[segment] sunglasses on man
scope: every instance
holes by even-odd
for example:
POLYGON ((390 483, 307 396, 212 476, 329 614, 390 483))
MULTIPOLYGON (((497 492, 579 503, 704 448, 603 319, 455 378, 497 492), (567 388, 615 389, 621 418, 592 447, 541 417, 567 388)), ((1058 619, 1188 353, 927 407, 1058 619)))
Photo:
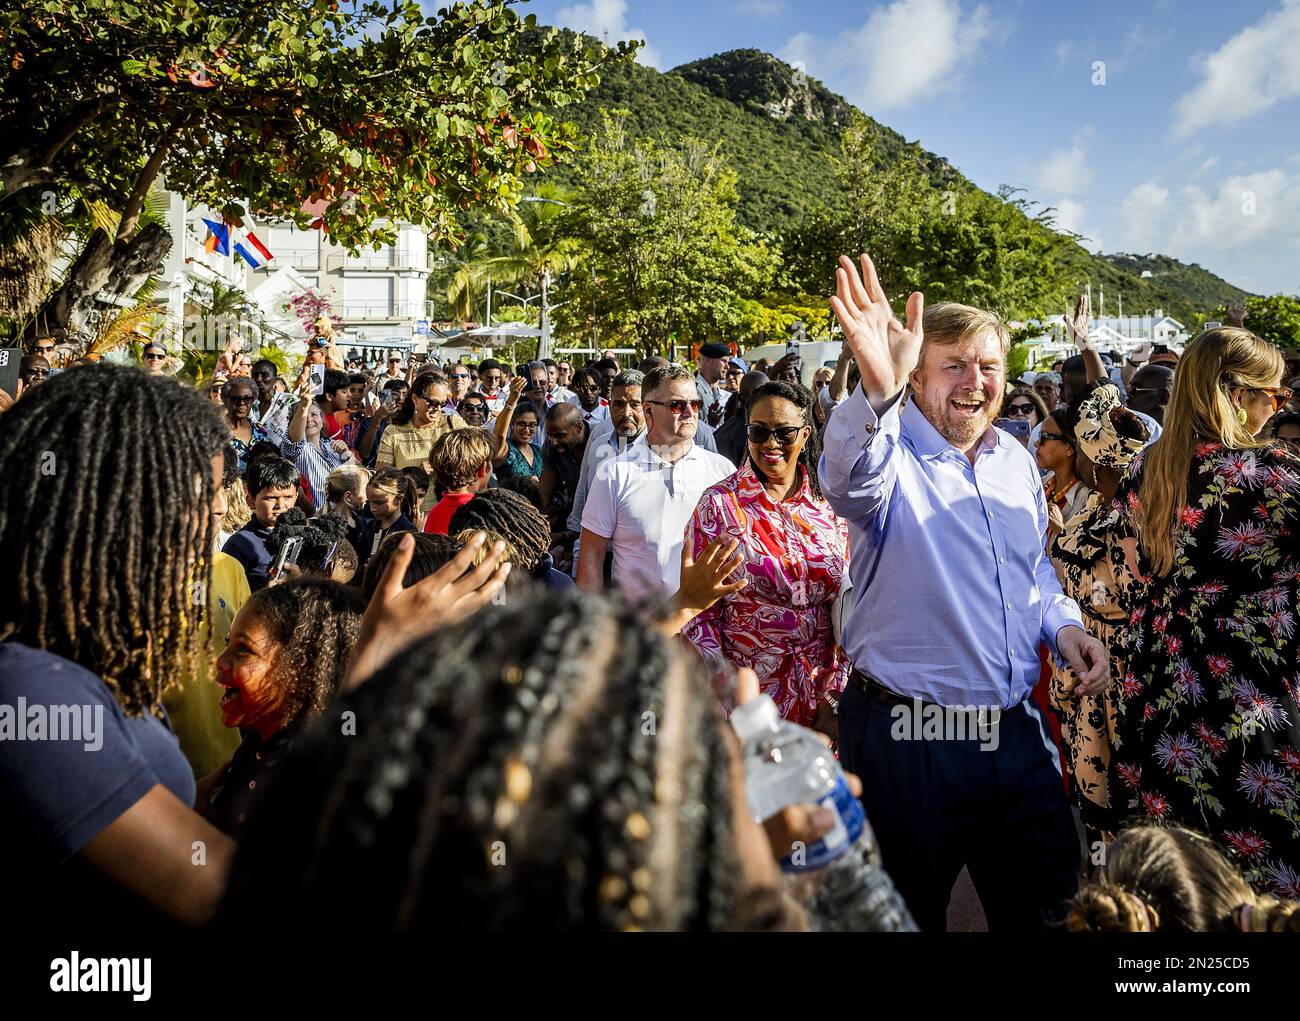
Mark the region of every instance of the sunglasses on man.
POLYGON ((694 415, 698 416, 703 406, 703 402, 699 399, 689 400, 677 399, 669 401, 658 401, 646 400, 642 403, 649 405, 658 405, 666 407, 674 416, 681 417, 685 415, 688 406, 694 415))
POLYGON ((144 360, 151 361, 158 361, 165 360, 166 355, 163 353, 151 351, 149 352, 145 352, 143 356, 144 360))

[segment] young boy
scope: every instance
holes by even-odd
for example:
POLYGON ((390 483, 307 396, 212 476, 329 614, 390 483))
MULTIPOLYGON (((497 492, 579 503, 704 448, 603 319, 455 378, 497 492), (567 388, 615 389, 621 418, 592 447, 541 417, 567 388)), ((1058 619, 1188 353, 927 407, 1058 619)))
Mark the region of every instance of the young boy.
POLYGON ((264 544, 280 515, 296 504, 299 490, 300 473, 291 461, 277 456, 262 456, 249 463, 244 478, 245 491, 254 516, 226 542, 223 551, 240 562, 244 568, 251 592, 256 592, 267 585, 271 558, 264 544))
POLYGON ((372 475, 365 489, 370 515, 360 535, 357 550, 358 566, 356 575, 361 576, 369 559, 390 534, 406 531, 416 531, 416 527, 404 511, 407 507, 413 512, 416 505, 414 501, 413 484, 407 476, 393 468, 380 468, 372 475))
POLYGON ((430 458, 436 488, 443 496, 429 512, 424 523, 423 531, 427 533, 447 535, 449 522, 457 509, 469 501, 486 487, 492 470, 493 442, 482 429, 472 427, 455 429, 438 438, 431 447, 430 458))

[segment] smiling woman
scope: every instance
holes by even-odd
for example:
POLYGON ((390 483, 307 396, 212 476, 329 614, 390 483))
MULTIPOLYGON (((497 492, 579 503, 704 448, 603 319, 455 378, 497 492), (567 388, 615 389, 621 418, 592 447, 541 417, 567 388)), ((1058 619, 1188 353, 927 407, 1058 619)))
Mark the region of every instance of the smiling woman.
POLYGON ((245 736, 230 762, 200 785, 200 802, 208 819, 224 831, 236 835, 302 726, 322 710, 338 688, 357 639, 364 604, 357 589, 319 578, 301 578, 258 591, 242 608, 231 626, 227 646, 217 661, 217 681, 226 690, 220 702, 224 725, 239 729, 245 736))

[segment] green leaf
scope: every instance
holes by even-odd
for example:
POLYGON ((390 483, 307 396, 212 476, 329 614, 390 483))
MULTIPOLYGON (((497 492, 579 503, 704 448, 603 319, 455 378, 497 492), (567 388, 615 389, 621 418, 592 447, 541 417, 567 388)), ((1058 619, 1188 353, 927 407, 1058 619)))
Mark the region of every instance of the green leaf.
POLYGON ((148 67, 147 62, 136 59, 126 59, 121 62, 121 68, 123 72, 129 75, 138 75, 148 67))

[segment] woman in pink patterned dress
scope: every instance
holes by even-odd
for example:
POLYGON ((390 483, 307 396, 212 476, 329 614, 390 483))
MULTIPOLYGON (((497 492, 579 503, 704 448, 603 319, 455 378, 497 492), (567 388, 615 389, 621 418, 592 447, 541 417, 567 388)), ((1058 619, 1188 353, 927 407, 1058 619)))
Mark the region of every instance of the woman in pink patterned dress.
POLYGON ((719 657, 738 667, 752 667, 786 719, 828 731, 849 666, 833 635, 830 612, 847 565, 847 531, 821 495, 816 472, 820 450, 812 419, 813 396, 800 385, 772 381, 755 390, 748 408, 748 456, 739 471, 703 493, 685 539, 697 559, 712 540, 726 534, 736 539, 744 562, 733 578, 743 574, 748 583, 693 619, 681 635, 703 658, 719 657))

